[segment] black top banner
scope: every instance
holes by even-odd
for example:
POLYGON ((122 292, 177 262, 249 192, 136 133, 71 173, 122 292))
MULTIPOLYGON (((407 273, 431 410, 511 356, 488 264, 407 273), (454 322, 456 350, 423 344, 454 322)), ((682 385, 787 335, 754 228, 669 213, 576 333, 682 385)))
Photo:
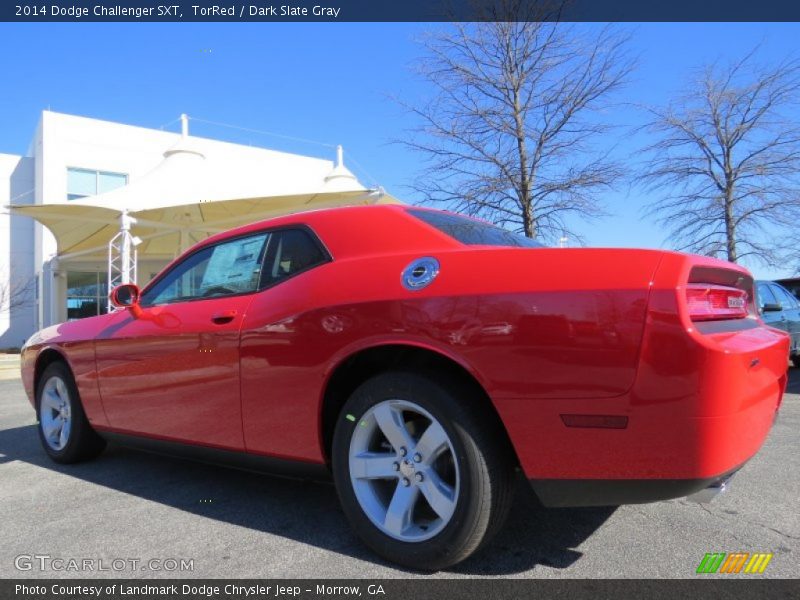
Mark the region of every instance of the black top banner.
POLYGON ((651 22, 800 22, 800 3, 796 0, 424 0, 277 0, 217 0, 52 0, 46 1, 4 0, 0 5, 0 22, 179 22, 322 22, 327 21, 360 22, 480 21, 651 22))

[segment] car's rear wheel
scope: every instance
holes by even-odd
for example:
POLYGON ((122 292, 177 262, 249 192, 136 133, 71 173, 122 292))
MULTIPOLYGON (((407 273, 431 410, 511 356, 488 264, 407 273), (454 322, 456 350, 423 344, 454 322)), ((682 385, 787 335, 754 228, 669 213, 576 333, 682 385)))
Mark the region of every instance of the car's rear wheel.
POLYGON ((448 567, 468 557, 496 532, 507 514, 511 500, 513 465, 507 444, 480 406, 481 399, 463 396, 475 393, 465 386, 438 383, 431 378, 411 373, 385 373, 372 378, 359 387, 345 404, 335 429, 332 460, 335 481, 344 511, 356 532, 370 548, 385 558, 408 567, 424 570, 436 570, 448 567))
POLYGON ((66 364, 60 361, 48 364, 41 377, 37 387, 36 402, 40 440, 47 454, 55 461, 61 463, 74 463, 92 458, 99 454, 105 446, 105 442, 91 427, 84 413, 72 374, 66 364))

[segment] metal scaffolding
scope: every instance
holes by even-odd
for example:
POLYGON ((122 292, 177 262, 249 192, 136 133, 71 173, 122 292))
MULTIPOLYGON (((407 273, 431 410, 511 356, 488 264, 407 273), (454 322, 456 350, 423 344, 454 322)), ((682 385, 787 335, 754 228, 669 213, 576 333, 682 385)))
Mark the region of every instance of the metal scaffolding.
MULTIPOLYGON (((123 210, 120 216, 120 230, 108 243, 108 289, 110 290, 119 285, 127 283, 137 283, 137 247, 141 241, 138 237, 132 235, 130 231, 132 225, 136 224, 136 219, 130 216, 127 210, 123 210)), ((109 301, 108 312, 114 312, 114 308, 109 301)))

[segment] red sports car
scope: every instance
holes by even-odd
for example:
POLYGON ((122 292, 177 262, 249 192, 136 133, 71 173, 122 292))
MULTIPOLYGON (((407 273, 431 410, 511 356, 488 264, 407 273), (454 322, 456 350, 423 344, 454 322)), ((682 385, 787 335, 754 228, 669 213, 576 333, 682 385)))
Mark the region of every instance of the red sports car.
POLYGON ((31 337, 22 354, 23 383, 38 415, 41 442, 54 461, 69 463, 97 456, 108 439, 240 466, 304 474, 331 472, 345 513, 366 544, 386 558, 416 569, 440 569, 468 557, 499 529, 508 510, 515 472, 522 471, 545 506, 612 505, 680 497, 711 487, 717 489, 758 450, 770 430, 786 384, 788 335, 762 323, 753 302, 753 279, 743 267, 713 259, 658 250, 548 248, 489 224, 446 212, 396 205, 330 209, 276 218, 208 238, 178 258, 141 291, 130 283, 112 291, 116 312, 48 328, 31 337))

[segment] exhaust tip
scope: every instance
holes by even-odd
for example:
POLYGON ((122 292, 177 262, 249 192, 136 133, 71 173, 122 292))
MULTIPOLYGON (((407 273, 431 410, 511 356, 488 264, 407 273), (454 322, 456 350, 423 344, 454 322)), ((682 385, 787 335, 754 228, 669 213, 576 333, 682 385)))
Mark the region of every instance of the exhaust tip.
POLYGON ((733 473, 719 480, 706 488, 699 491, 687 497, 688 500, 700 504, 705 504, 710 502, 718 496, 726 491, 733 476, 733 473))

